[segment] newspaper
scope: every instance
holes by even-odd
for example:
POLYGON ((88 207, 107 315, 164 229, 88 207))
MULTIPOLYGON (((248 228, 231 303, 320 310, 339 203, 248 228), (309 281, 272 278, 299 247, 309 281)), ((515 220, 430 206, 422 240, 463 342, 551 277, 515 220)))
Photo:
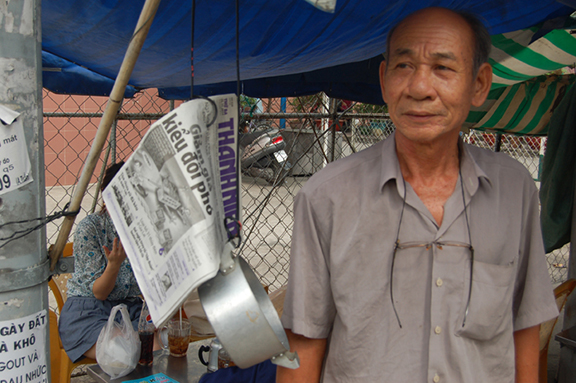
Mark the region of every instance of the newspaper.
POLYGON ((238 108, 235 94, 210 97, 214 104, 204 99, 196 99, 183 104, 152 125, 133 154, 103 192, 103 197, 149 309, 154 323, 159 326, 171 317, 191 292, 202 283, 214 277, 219 269, 220 255, 231 231, 234 235, 237 228, 233 222, 225 223, 224 217, 238 217, 237 194, 238 177, 236 160, 238 119, 238 108))

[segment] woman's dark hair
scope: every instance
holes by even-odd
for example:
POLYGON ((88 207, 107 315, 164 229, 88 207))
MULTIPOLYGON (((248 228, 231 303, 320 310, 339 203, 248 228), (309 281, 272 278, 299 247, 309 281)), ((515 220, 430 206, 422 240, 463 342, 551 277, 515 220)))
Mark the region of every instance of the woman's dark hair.
POLYGON ((124 165, 124 161, 122 161, 109 166, 105 171, 103 179, 102 178, 101 190, 104 190, 109 183, 110 183, 113 178, 122 167, 124 165))

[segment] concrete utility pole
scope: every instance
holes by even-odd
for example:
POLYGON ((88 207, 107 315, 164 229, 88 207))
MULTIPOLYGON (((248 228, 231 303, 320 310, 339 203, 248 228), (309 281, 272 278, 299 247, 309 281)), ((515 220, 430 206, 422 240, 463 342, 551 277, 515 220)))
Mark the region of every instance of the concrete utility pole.
POLYGON ((45 217, 45 193, 42 119, 41 32, 40 0, 10 0, 0 2, 0 109, 16 111, 19 115, 12 123, 0 122, 0 239, 0 361, 4 367, 0 373, 0 380, 14 383, 47 382, 50 378, 50 365, 48 337, 49 331, 47 310, 48 306, 47 282, 49 267, 46 251, 46 236, 44 227, 15 240, 10 240, 17 232, 37 225, 40 221, 35 219, 45 217), (18 173, 19 165, 26 162, 25 173, 18 173))

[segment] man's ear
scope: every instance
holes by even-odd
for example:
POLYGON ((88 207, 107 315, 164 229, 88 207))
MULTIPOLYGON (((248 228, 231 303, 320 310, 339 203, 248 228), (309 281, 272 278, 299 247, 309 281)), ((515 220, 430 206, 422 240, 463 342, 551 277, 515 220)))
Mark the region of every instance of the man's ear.
POLYGON ((472 106, 478 107, 482 105, 486 99, 491 87, 492 81, 492 67, 487 63, 483 63, 480 67, 477 75, 475 80, 474 89, 474 94, 472 100, 472 106))
POLYGON ((386 102, 385 95, 385 82, 384 77, 386 69, 386 60, 383 60, 380 65, 379 70, 379 77, 381 89, 382 97, 385 102, 386 102))

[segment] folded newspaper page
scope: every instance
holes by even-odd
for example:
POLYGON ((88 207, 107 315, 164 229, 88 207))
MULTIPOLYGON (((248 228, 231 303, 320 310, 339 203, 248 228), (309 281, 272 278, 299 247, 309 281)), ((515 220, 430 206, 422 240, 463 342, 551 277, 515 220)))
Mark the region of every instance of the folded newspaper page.
POLYGON ((215 276, 219 268, 221 252, 228 237, 227 231, 237 230, 232 223, 227 229, 224 217, 238 217, 237 188, 238 177, 236 164, 238 109, 235 94, 210 97, 214 103, 204 99, 196 99, 183 104, 152 125, 137 148, 103 193, 103 198, 131 264, 137 281, 149 307, 153 322, 158 326, 168 320, 191 292, 202 283, 215 276))

